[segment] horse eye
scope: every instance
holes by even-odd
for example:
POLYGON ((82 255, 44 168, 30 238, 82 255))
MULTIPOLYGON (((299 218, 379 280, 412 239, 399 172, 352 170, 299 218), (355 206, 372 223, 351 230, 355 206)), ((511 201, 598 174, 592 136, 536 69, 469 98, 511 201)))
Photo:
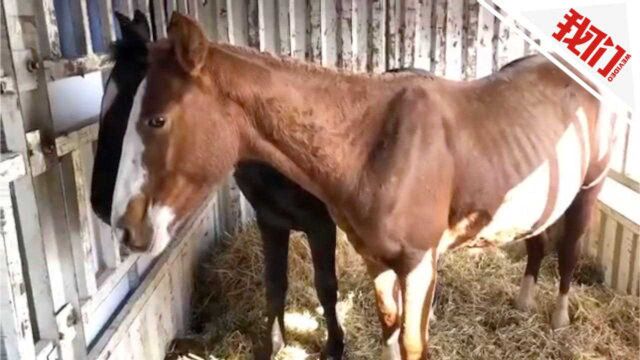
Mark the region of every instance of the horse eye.
POLYGON ((155 128, 160 128, 164 126, 166 122, 166 118, 163 116, 152 116, 154 117, 150 117, 147 121, 148 126, 155 128))

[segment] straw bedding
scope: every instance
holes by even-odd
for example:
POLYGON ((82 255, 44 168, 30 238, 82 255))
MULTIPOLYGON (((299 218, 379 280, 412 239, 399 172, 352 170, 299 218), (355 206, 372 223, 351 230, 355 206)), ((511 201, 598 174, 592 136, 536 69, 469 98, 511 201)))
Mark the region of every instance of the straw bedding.
MULTIPOLYGON (((443 287, 436 313, 437 319, 430 327, 432 358, 440 359, 637 359, 640 349, 640 306, 638 297, 618 295, 599 283, 601 274, 590 262, 582 262, 575 277, 583 284, 573 284, 570 311, 572 326, 551 332, 549 322, 557 290, 556 260, 548 255, 543 263, 536 295, 537 309, 534 313, 525 313, 515 309, 512 303, 524 268, 525 258, 515 259, 501 251, 489 252, 480 256, 471 255, 465 250, 449 252, 440 264, 439 279, 443 287)), ((168 359, 251 359, 254 349, 259 348, 261 337, 265 330, 262 250, 258 231, 252 226, 215 247, 202 263, 196 283, 196 294, 194 302, 194 335, 176 341, 169 352, 168 359)), ((303 234, 296 233, 292 237, 289 254, 289 287, 285 320, 289 345, 278 354, 279 359, 318 359, 326 335, 321 310, 315 292, 309 251, 303 234)), ((360 259, 342 235, 338 241, 337 264, 340 290, 338 307, 346 335, 345 359, 379 359, 380 337, 371 283, 360 259)))

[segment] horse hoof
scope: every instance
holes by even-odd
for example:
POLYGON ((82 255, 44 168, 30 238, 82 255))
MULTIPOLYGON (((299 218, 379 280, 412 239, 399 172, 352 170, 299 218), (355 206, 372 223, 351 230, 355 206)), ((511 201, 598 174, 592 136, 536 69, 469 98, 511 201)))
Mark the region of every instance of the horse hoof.
POLYGON ((564 311, 560 310, 558 311, 554 311, 552 317, 552 321, 551 325, 553 330, 557 330, 566 327, 570 325, 570 319, 567 311, 564 311))
POLYGON ((518 296, 515 300, 515 307, 519 310, 525 312, 529 312, 534 311, 537 306, 537 305, 534 299, 530 297, 518 296))
POLYGON ((388 345, 384 344, 383 346, 381 359, 384 360, 398 360, 402 359, 400 349, 398 342, 394 342, 388 345))
POLYGON ((342 343, 338 343, 331 345, 327 344, 327 345, 321 354, 321 359, 326 360, 341 360, 342 358, 344 346, 342 343))

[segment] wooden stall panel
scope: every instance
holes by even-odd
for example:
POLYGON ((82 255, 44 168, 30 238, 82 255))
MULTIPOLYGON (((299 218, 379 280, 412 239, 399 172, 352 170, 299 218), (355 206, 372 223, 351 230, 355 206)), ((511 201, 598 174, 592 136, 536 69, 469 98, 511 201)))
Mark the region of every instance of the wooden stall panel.
POLYGON ((418 3, 415 40, 414 59, 414 67, 430 71, 431 66, 432 30, 432 2, 429 0, 419 0, 418 3))
POLYGON ((462 56, 463 40, 463 19, 464 1, 448 1, 446 9, 447 14, 446 19, 446 35, 445 42, 446 46, 445 53, 445 76, 448 78, 458 80, 462 78, 463 72, 462 64, 463 62, 462 56))
POLYGON ((338 67, 338 28, 337 5, 337 0, 321 0, 320 14, 321 18, 321 32, 320 36, 321 40, 321 62, 323 66, 334 67, 338 67))
POLYGON ((369 32, 370 36, 370 49, 371 65, 370 70, 376 73, 380 73, 386 71, 386 49, 386 23, 385 19, 386 9, 386 0, 371 0, 371 18, 370 25, 371 27, 369 32))
POLYGON ((352 22, 351 26, 352 34, 352 70, 356 72, 366 72, 368 67, 369 51, 369 17, 370 13, 369 11, 370 3, 366 0, 355 0, 352 5, 352 22))

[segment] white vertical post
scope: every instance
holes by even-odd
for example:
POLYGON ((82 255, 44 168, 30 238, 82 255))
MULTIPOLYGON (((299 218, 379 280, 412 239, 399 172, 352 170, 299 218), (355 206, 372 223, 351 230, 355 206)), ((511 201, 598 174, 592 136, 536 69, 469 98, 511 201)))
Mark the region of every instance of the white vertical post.
POLYGON ((353 4, 352 15, 352 35, 353 57, 353 70, 359 72, 366 72, 368 63, 368 47, 369 15, 368 6, 369 1, 365 0, 355 0, 353 4))
POLYGON ((376 73, 380 73, 386 71, 386 0, 372 0, 371 4, 372 8, 371 11, 372 17, 370 22, 371 26, 370 32, 371 42, 371 46, 370 50, 371 54, 371 66, 370 70, 376 73))
POLYGON ((462 79, 462 41, 463 15, 464 5, 463 1, 447 1, 446 29, 445 74, 446 77, 452 79, 462 79))
POLYGON ((337 67, 338 54, 337 53, 338 49, 337 44, 337 26, 338 18, 336 5, 337 6, 336 0, 321 0, 321 42, 322 66, 337 67))
POLYGON ((311 61, 318 64, 322 64, 322 25, 321 14, 322 0, 316 1, 309 1, 308 5, 309 7, 309 29, 310 33, 307 53, 311 61))
POLYGON ((290 11, 289 9, 290 17, 290 22, 291 56, 300 59, 305 59, 306 41, 306 0, 290 0, 290 11))
POLYGON ((277 24, 277 0, 258 0, 258 15, 259 37, 260 50, 275 53, 277 49, 277 42, 278 30, 276 26, 277 24))
POLYGON ((431 22, 432 16, 432 4, 431 0, 419 0, 418 3, 419 8, 416 28, 415 55, 414 66, 418 68, 430 71, 431 67, 431 56, 432 34, 432 26, 431 22))

